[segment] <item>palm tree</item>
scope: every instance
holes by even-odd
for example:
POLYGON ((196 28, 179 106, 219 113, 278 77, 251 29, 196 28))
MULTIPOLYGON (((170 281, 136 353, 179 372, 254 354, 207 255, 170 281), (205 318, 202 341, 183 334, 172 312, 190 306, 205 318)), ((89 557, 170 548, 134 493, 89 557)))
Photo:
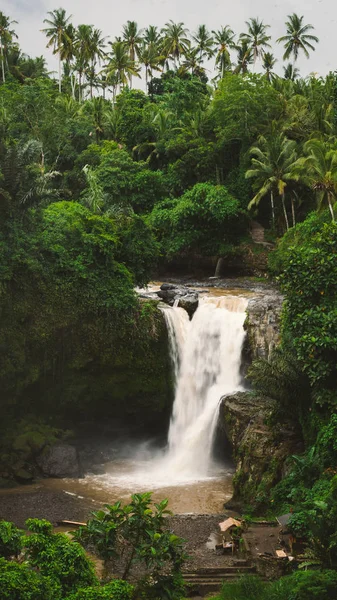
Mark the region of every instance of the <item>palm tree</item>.
POLYGON ((149 27, 145 29, 143 37, 144 42, 148 44, 152 44, 159 45, 161 41, 161 35, 156 26, 150 25, 149 27))
POLYGON ((199 63, 203 62, 203 59, 206 58, 208 59, 212 57, 214 53, 214 40, 210 33, 207 29, 205 25, 200 25, 197 30, 195 34, 192 38, 196 44, 196 49, 199 54, 199 63))
POLYGON ((152 123, 156 131, 156 141, 152 142, 144 142, 138 145, 133 148, 133 154, 138 157, 147 155, 146 162, 150 163, 153 158, 158 159, 160 155, 160 151, 162 148, 161 140, 164 138, 171 129, 172 117, 172 112, 162 109, 153 116, 152 123))
POLYGON ((333 205, 337 199, 337 148, 325 144, 322 140, 314 139, 310 139, 304 146, 304 152, 308 155, 305 157, 300 157, 294 167, 295 178, 314 190, 317 198, 319 211, 326 203, 328 205, 332 220, 335 220, 333 205))
POLYGON ((268 82, 271 82, 275 77, 275 73, 273 73, 273 69, 277 61, 274 57, 272 53, 268 52, 267 52, 263 54, 263 61, 262 65, 264 70, 265 70, 265 75, 268 82))
POLYGON ((283 67, 284 75, 284 79, 292 81, 294 81, 298 78, 300 74, 299 69, 290 63, 285 67, 283 67))
POLYGON ((253 51, 254 63, 263 53, 265 47, 270 47, 269 41, 272 37, 267 35, 267 30, 270 26, 265 24, 257 18, 252 18, 245 22, 248 29, 248 33, 243 33, 240 35, 240 39, 246 41, 247 45, 251 47, 253 51))
POLYGON ((62 89, 61 82, 61 57, 62 47, 65 40, 67 36, 66 29, 69 22, 70 16, 67 17, 65 9, 60 8, 53 11, 49 11, 47 14, 51 17, 43 21, 48 27, 42 30, 46 35, 49 39, 47 47, 53 46, 53 53, 58 54, 59 62, 59 93, 62 89))
POLYGON ((90 98, 94 97, 93 96, 93 87, 97 87, 98 80, 96 70, 96 60, 99 65, 101 60, 105 55, 104 49, 105 47, 105 39, 102 35, 101 30, 95 28, 92 31, 90 43, 90 50, 91 54, 90 59, 90 66, 87 72, 87 78, 89 82, 90 90, 90 98))
POLYGON ((98 181, 97 175, 93 169, 87 164, 82 169, 86 179, 87 186, 86 190, 81 194, 82 198, 83 204, 87 206, 94 214, 100 213, 104 204, 105 195, 102 187, 98 181))
POLYGON ((155 43, 147 43, 144 41, 140 49, 139 58, 140 63, 144 65, 145 69, 146 92, 148 88, 148 80, 152 75, 153 71, 161 71, 160 62, 162 61, 163 57, 160 55, 158 47, 155 43))
POLYGON ((273 227, 275 224, 275 216, 274 193, 281 197, 283 210, 287 231, 289 228, 289 224, 287 212, 285 204, 285 191, 288 184, 295 180, 293 172, 297 157, 296 152, 296 142, 292 140, 288 140, 285 135, 276 133, 272 135, 270 139, 261 136, 258 141, 258 146, 252 147, 250 151, 252 167, 246 173, 246 178, 254 178, 259 189, 255 196, 248 205, 248 209, 258 205, 262 198, 269 193, 271 202, 272 218, 273 227))
POLYGON ((119 40, 110 43, 111 47, 111 52, 109 62, 105 68, 108 80, 112 77, 116 77, 117 84, 120 88, 127 84, 131 77, 134 76, 140 77, 139 72, 139 68, 135 66, 135 63, 130 58, 128 50, 124 42, 119 40))
POLYGON ((182 64, 177 73, 183 73, 189 72, 193 75, 197 77, 205 77, 206 73, 204 68, 200 65, 200 52, 198 48, 192 48, 186 52, 185 59, 182 64))
MULTIPOLYGON (((142 41, 142 31, 138 30, 138 26, 136 22, 128 20, 126 25, 123 26, 123 39, 128 49, 129 53, 130 60, 134 63, 140 54, 140 48, 142 41)), ((130 87, 132 87, 132 75, 130 75, 130 87)))
POLYGON ((175 67, 177 69, 177 61, 179 64, 181 55, 185 54, 190 46, 190 41, 188 37, 188 31, 182 22, 175 24, 171 19, 160 32, 163 34, 163 43, 162 50, 165 57, 173 59, 175 67))
POLYGON ((18 22, 13 20, 11 21, 4 13, 0 11, 0 52, 1 58, 2 78, 2 82, 5 83, 5 65, 6 51, 7 47, 14 37, 17 38, 15 31, 11 29, 11 25, 15 24, 18 22))
POLYGON ((235 35, 233 31, 230 27, 226 25, 226 26, 217 31, 212 31, 214 38, 214 42, 218 47, 216 51, 216 59, 215 63, 219 70, 221 78, 223 78, 225 71, 230 69, 231 65, 230 50, 235 48, 235 35))
POLYGON ((60 51, 60 55, 61 61, 64 61, 64 75, 69 77, 72 91, 72 96, 75 100, 75 95, 76 79, 72 63, 75 57, 76 52, 75 49, 76 29, 71 23, 66 26, 65 30, 65 34, 62 41, 62 46, 60 51))
POLYGON ((75 49, 75 54, 76 62, 75 69, 78 73, 79 101, 83 100, 82 99, 82 92, 83 76, 87 68, 88 68, 93 55, 92 50, 92 42, 93 26, 91 25, 82 24, 78 26, 76 32, 74 45, 75 49))
POLYGON ((288 60, 292 54, 296 62, 300 50, 302 50, 307 58, 309 58, 309 53, 308 48, 314 52, 315 48, 312 42, 318 43, 319 39, 315 36, 307 33, 315 28, 311 24, 305 25, 303 23, 304 16, 300 17, 294 13, 292 15, 288 15, 288 21, 286 22, 287 34, 281 37, 277 41, 278 43, 285 42, 284 45, 285 51, 283 56, 283 60, 288 60))
POLYGON ((237 66, 234 71, 236 74, 240 73, 244 74, 248 72, 248 66, 253 63, 254 59, 254 55, 253 48, 249 44, 248 40, 242 37, 240 45, 236 46, 236 48, 238 55, 238 62, 237 66))

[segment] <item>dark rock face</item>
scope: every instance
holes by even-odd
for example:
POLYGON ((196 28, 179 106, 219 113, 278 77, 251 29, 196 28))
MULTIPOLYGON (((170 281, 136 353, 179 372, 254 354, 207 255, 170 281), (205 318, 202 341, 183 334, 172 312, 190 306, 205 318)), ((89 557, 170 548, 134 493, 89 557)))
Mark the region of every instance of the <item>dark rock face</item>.
POLYGON ((250 392, 237 392, 237 393, 223 397, 221 405, 222 423, 232 447, 233 455, 236 465, 236 474, 234 478, 234 490, 233 497, 228 507, 238 507, 244 504, 263 505, 270 489, 279 481, 285 473, 285 461, 290 455, 300 453, 303 449, 297 432, 291 423, 273 423, 270 418, 276 407, 276 401, 250 392))
POLYGON ((247 317, 244 326, 247 332, 247 341, 249 348, 251 358, 264 358, 268 360, 272 351, 279 344, 280 330, 280 321, 282 306, 284 298, 279 292, 275 291, 261 297, 252 299, 248 302, 247 311, 247 317))
POLYGON ((178 306, 185 309, 188 313, 191 318, 198 307, 199 301, 199 295, 197 291, 192 291, 188 288, 183 286, 167 283, 161 284, 161 289, 156 294, 167 304, 173 306, 177 300, 178 302, 178 306))
POLYGON ((57 478, 70 477, 80 477, 80 467, 76 448, 68 444, 57 444, 45 450, 37 459, 37 463, 44 476, 57 478))

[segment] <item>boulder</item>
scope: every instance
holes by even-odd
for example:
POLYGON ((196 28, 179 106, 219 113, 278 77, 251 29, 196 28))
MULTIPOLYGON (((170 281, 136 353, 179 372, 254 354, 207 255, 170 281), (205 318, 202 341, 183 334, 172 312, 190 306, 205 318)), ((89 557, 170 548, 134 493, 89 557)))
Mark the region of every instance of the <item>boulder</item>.
POLYGON ((56 444, 53 446, 46 448, 37 458, 37 464, 44 476, 58 478, 71 477, 75 478, 80 477, 80 468, 77 450, 74 446, 62 443, 64 444, 56 444))
POLYGON ((197 292, 193 293, 189 293, 179 299, 178 306, 186 310, 190 317, 192 317, 194 313, 197 309, 199 304, 199 296, 197 292))
POLYGON ((197 291, 191 290, 187 287, 168 283, 161 284, 161 288, 156 294, 168 305, 173 306, 177 301, 179 306, 185 309, 188 313, 191 318, 198 307, 199 299, 199 295, 197 291))

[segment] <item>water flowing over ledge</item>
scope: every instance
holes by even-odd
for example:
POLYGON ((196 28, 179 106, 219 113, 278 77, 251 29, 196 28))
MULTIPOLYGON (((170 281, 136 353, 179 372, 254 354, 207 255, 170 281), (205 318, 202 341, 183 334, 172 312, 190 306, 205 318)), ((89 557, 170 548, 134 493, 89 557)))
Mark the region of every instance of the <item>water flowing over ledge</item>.
POLYGON ((203 298, 192 320, 187 320, 185 311, 176 307, 162 309, 167 323, 170 342, 171 357, 176 377, 176 391, 168 438, 168 449, 161 466, 168 480, 185 481, 208 478, 216 474, 217 469, 212 459, 212 448, 218 416, 219 399, 225 394, 241 389, 240 373, 241 353, 245 334, 243 328, 247 303, 245 298, 233 296, 203 298))

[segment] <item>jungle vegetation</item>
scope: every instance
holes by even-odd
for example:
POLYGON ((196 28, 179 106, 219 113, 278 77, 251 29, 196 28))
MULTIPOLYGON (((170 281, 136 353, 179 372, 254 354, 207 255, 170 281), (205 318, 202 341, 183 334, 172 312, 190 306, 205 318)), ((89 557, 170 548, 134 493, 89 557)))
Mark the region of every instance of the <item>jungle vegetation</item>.
MULTIPOLYGON (((253 511, 293 511, 292 531, 310 541, 312 564, 333 570, 337 565, 336 431, 337 282, 337 75, 301 77, 296 65, 299 54, 309 57, 319 40, 303 15, 289 14, 280 43, 284 49, 283 77, 276 74, 270 26, 257 18, 248 19, 244 32, 235 33, 228 24, 210 32, 203 24, 193 33, 182 23, 168 22, 161 30, 152 24, 140 31, 136 22, 127 21, 119 38, 108 40, 91 23, 74 27, 64 8, 49 12, 41 24, 49 50, 59 57, 58 79, 49 74, 45 57, 28 57, 20 47, 12 18, 0 12, 0 369, 1 405, 0 482, 30 480, 35 454, 74 425, 80 408, 84 420, 110 419, 150 427, 166 419, 171 402, 166 336, 153 303, 139 301, 133 287, 146 285, 158 270, 208 257, 243 260, 251 250, 249 228, 252 217, 264 225, 276 247, 269 259, 269 276, 277 278, 285 296, 281 346, 269 362, 259 361, 251 366, 250 377, 257 389, 279 401, 279 413, 296 419, 305 445, 305 454, 289 458, 288 475, 274 489, 262 490, 249 508, 253 511), (214 77, 209 76, 205 61, 214 61, 214 77), (134 88, 143 74, 146 91, 134 88)), ((53 598, 108 598, 109 591, 80 592, 78 584, 97 587, 91 567, 86 564, 77 585, 60 583, 41 570, 5 562, 0 576, 28 590, 25 598, 53 598)), ((314 590, 335 587, 335 571, 316 576, 303 574, 314 590)), ((293 599, 306 598, 299 573, 292 581, 293 599)), ((49 536, 48 525, 34 525, 34 536, 49 536)), ((29 561, 39 559, 31 535, 29 561)), ((113 597, 128 598, 131 590, 123 586, 113 597)), ((273 598, 271 588, 258 595, 273 598)), ((283 597, 289 597, 285 582, 283 597)))

